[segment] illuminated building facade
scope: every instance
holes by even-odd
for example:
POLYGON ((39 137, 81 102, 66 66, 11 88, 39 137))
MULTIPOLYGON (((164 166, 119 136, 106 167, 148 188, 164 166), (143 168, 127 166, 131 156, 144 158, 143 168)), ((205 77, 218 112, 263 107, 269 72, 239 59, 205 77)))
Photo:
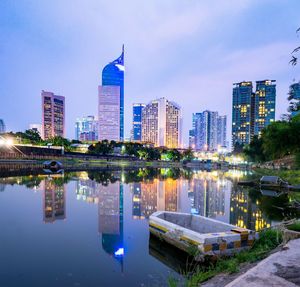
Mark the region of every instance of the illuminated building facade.
POLYGON ((54 93, 45 91, 43 90, 41 94, 42 98, 42 139, 48 139, 57 136, 65 137, 65 97, 56 95, 54 93))
POLYGON ((275 121, 275 112, 276 90, 276 85, 274 80, 266 80, 262 81, 256 81, 256 92, 252 95, 251 106, 251 139, 255 135, 260 136, 262 130, 271 123, 275 121))
POLYGON ((120 86, 99 86, 98 109, 99 127, 98 136, 98 140, 110 140, 119 141, 121 140, 120 135, 120 86))
POLYGON ((193 129, 189 132, 193 132, 193 149, 201 151, 216 151, 218 148, 218 146, 226 146, 226 124, 227 116, 219 116, 218 112, 208 111, 207 110, 201 113, 193 113, 193 129))
POLYGON ((299 108, 300 102, 300 82, 296 83, 295 83, 291 85, 290 84, 289 93, 289 98, 293 99, 294 100, 289 101, 293 103, 293 109, 291 111, 291 116, 293 117, 300 113, 300 110, 298 110, 300 107, 299 108))
POLYGON ((232 115, 232 141, 233 147, 236 143, 243 144, 249 144, 254 135, 260 135, 261 131, 272 122, 275 120, 276 89, 275 80, 266 80, 262 81, 256 81, 256 91, 254 94, 252 82, 243 82, 234 84, 233 92, 232 115))
POLYGON ((252 87, 252 82, 243 82, 234 84, 233 93, 232 116, 232 139, 233 147, 237 142, 241 144, 250 144, 250 132, 251 110, 251 100, 253 92, 252 91, 253 85, 252 87))
POLYGON ((6 129, 5 124, 3 119, 0 119, 0 134, 3 133, 7 132, 6 131, 6 129))
POLYGON ((225 147, 227 147, 227 116, 218 116, 217 121, 217 142, 218 146, 225 147))
POLYGON ((98 120, 96 120, 94 116, 89 116, 81 118, 77 118, 75 125, 75 139, 81 141, 94 141, 98 140, 98 120))
POLYGON ((156 146, 164 146, 170 148, 178 148, 182 146, 182 139, 181 130, 182 124, 181 109, 176 103, 169 101, 164 98, 152 101, 146 105, 142 112, 142 141, 152 143, 156 146))
POLYGON ((137 104, 133 104, 133 121, 132 136, 132 140, 134 141, 138 141, 138 142, 142 140, 142 112, 145 106, 145 104, 135 103, 137 104))
POLYGON ((66 194, 65 187, 62 183, 62 185, 58 185, 54 183, 54 182, 51 177, 50 179, 45 179, 44 182, 43 204, 43 208, 44 222, 47 223, 52 223, 56 221, 57 220, 62 220, 66 218, 66 194))
MULTIPOLYGON (((124 70, 125 72, 124 63, 124 46, 123 44, 122 52, 121 56, 104 67, 104 68, 102 72, 102 87, 109 86, 119 87, 118 91, 119 91, 118 97, 119 97, 119 110, 118 117, 119 115, 119 120, 117 121, 119 125, 119 134, 117 138, 122 141, 124 140, 124 70)), ((100 109, 99 112, 99 125, 104 124, 106 123, 104 122, 100 122, 100 109)), ((99 135, 103 140, 105 138, 99 134, 99 135)))

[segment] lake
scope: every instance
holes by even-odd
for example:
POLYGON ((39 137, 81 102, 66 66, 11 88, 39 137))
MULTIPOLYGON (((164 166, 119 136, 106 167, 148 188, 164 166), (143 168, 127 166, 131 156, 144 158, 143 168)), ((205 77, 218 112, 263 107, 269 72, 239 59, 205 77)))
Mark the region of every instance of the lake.
POLYGON ((288 195, 270 196, 256 190, 237 186, 237 180, 255 176, 252 172, 234 170, 224 171, 203 171, 179 169, 150 169, 144 168, 131 170, 108 170, 69 172, 62 174, 49 174, 1 177, 0 182, 0 287, 42 286, 167 286, 168 277, 183 279, 180 273, 184 265, 179 252, 153 239, 149 239, 148 218, 154 212, 160 210, 184 212, 202 215, 242 227, 258 230, 268 227, 283 219, 293 215, 294 211, 290 208, 288 195))

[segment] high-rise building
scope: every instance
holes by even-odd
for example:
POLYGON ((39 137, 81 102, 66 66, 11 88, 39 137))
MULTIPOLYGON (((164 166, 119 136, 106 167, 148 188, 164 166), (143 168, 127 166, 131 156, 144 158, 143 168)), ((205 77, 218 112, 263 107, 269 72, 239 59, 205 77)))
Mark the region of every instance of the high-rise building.
POLYGON ((293 117, 298 114, 300 113, 300 110, 298 110, 300 107, 300 81, 297 83, 293 83, 295 84, 290 85, 289 94, 289 99, 291 104, 292 102, 293 107, 291 111, 291 116, 293 117))
POLYGON ((252 108, 251 129, 251 139, 255 135, 260 135, 262 130, 272 122, 275 120, 275 112, 276 90, 276 85, 274 80, 265 80, 263 81, 256 81, 256 92, 252 95, 251 110, 252 108))
POLYGON ((132 136, 132 140, 135 141, 141 141, 142 139, 142 112, 145 106, 145 104, 137 103, 135 104, 133 104, 133 123, 132 136))
POLYGON ((275 120, 276 89, 275 80, 256 81, 256 91, 254 94, 252 82, 243 82, 234 84, 233 93, 232 118, 232 141, 233 147, 236 143, 245 144, 249 144, 254 135, 260 135, 263 128, 267 126, 275 120))
POLYGON ((38 132, 41 137, 42 133, 42 125, 40 124, 30 124, 29 127, 29 129, 33 131, 38 132))
POLYGON ((89 116, 81 118, 77 118, 75 125, 75 138, 76 140, 85 141, 94 141, 98 140, 98 120, 93 116, 89 116))
POLYGON ((218 116, 217 121, 217 144, 222 147, 227 147, 227 140, 226 142, 227 136, 227 116, 218 116))
POLYGON ((41 94, 42 98, 42 139, 48 139, 57 136, 65 137, 65 97, 56 95, 54 93, 45 91, 43 90, 41 94))
MULTIPOLYGON (((118 120, 119 126, 119 134, 118 139, 122 141, 124 140, 124 70, 125 72, 124 63, 124 46, 123 44, 122 52, 121 56, 104 67, 103 71, 102 72, 102 86, 114 86, 119 87, 119 122, 118 120)), ((104 122, 100 122, 100 116, 99 119, 99 124, 102 125, 106 123, 104 122)), ((106 129, 110 127, 105 127, 102 129, 106 129)), ((102 139, 104 137, 100 135, 99 135, 102 139)), ((100 110, 99 113, 100 115, 100 110)))
POLYGON ((217 112, 209 111, 207 110, 201 113, 194 113, 193 116, 194 145, 194 149, 201 151, 216 151, 218 148, 218 146, 226 146, 226 116, 219 116, 217 112))
POLYGON ((119 141, 121 140, 120 135, 120 86, 99 86, 98 109, 99 113, 98 115, 99 121, 99 125, 98 140, 110 140, 119 141))
POLYGON ((3 133, 7 132, 6 131, 6 129, 5 124, 3 119, 0 119, 0 134, 3 133))
POLYGON ((164 98, 152 101, 146 105, 142 112, 142 141, 152 143, 156 146, 164 146, 170 148, 178 148, 182 146, 181 139, 181 130, 182 124, 181 109, 176 103, 169 101, 164 98))
POLYGON ((251 99, 253 99, 252 82, 242 82, 240 83, 235 83, 233 90, 233 97, 232 120, 232 139, 233 147, 237 141, 241 144, 248 144, 250 141, 250 132, 251 110, 251 99))

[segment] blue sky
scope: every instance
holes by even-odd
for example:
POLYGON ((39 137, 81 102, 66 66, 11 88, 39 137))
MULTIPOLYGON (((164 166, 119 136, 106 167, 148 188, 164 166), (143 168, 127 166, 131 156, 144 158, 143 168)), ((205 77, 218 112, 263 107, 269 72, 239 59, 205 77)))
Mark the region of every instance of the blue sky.
POLYGON ((4 119, 9 131, 25 130, 29 124, 41 122, 41 89, 48 90, 66 97, 66 115, 67 137, 74 138, 74 124, 76 117, 97 113, 97 87, 101 82, 101 71, 106 64, 120 55, 122 43, 125 43, 125 135, 130 136, 132 113, 132 102, 148 102, 153 99, 163 96, 178 103, 183 108, 184 142, 188 143, 188 130, 191 126, 192 113, 209 109, 228 115, 228 135, 231 130, 231 117, 232 83, 244 80, 261 80, 269 78, 277 80, 277 103, 276 110, 277 118, 286 111, 287 105, 286 96, 289 84, 295 79, 300 81, 300 68, 289 65, 291 51, 299 44, 300 40, 295 31, 300 25, 300 0, 244 0, 234 1, 156 0, 150 1, 130 0, 110 1, 90 0, 84 1, 68 0, 36 1, 26 0, 0 0, 0 118, 4 119))

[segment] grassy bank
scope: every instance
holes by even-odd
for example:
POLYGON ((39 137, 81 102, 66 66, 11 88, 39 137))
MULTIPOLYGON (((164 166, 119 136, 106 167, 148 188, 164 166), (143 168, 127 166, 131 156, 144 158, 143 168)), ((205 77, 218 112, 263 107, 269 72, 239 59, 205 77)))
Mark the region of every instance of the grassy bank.
MULTIPOLYGON (((232 257, 222 258, 218 259, 215 263, 213 263, 208 266, 197 265, 191 276, 187 275, 188 278, 186 286, 193 287, 199 286, 199 284, 219 274, 224 273, 228 274, 238 272, 241 264, 246 263, 252 263, 260 260, 268 256, 269 253, 279 245, 282 241, 282 234, 279 230, 270 229, 260 233, 260 237, 254 244, 251 249, 247 251, 243 251, 237 254, 232 257)), ((169 286, 176 286, 174 280, 169 280, 169 286)))
POLYGON ((291 184, 300 184, 300 170, 274 170, 258 168, 254 168, 255 172, 259 175, 271 175, 278 176, 287 181, 291 184))

